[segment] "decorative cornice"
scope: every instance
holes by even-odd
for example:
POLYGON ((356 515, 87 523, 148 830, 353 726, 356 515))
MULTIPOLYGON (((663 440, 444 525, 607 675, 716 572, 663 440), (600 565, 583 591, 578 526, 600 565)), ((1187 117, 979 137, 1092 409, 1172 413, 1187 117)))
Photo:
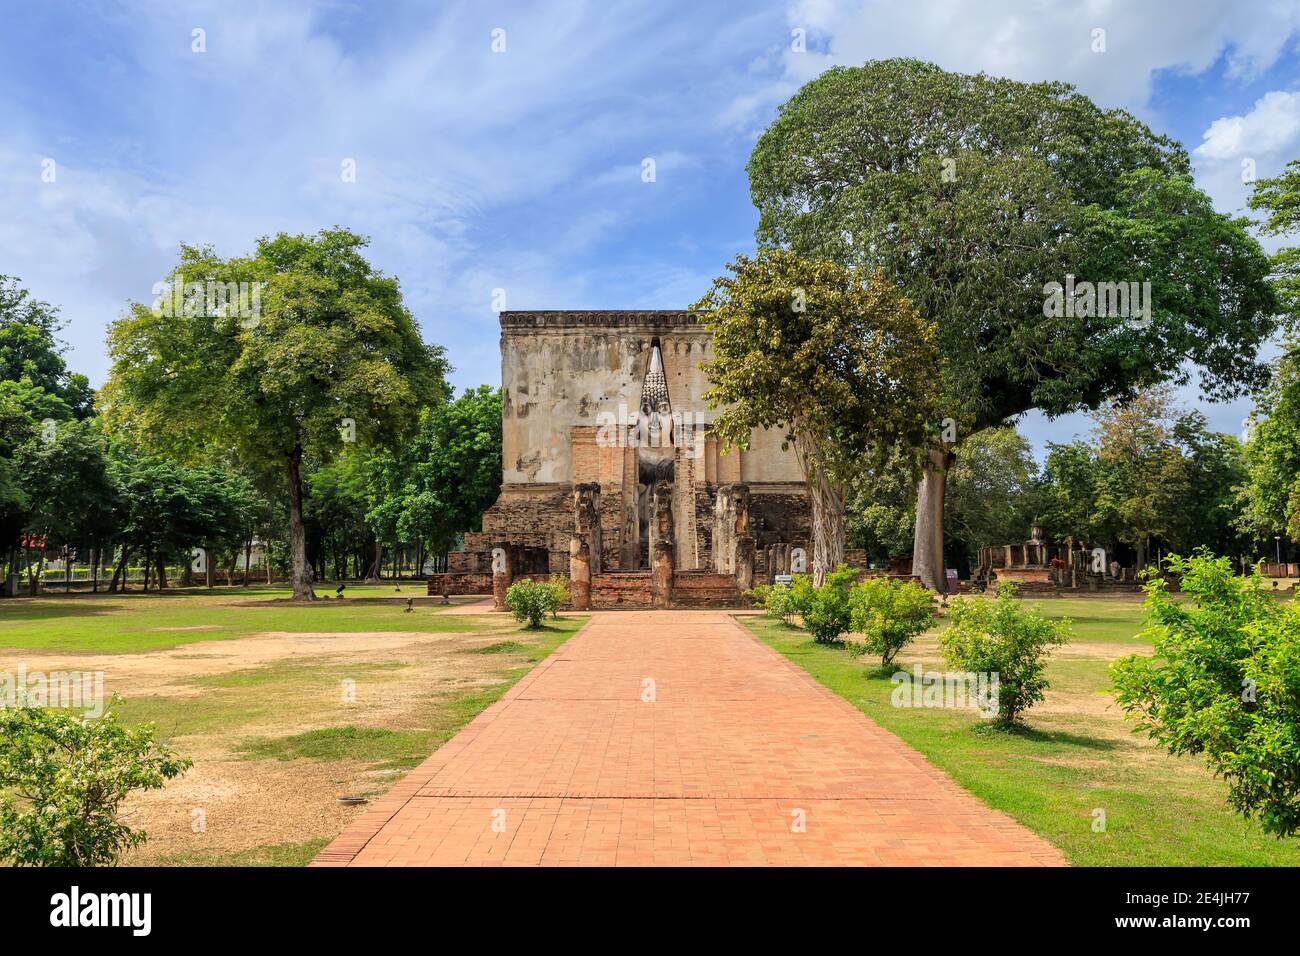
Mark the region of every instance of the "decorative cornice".
POLYGON ((527 331, 541 329, 658 329, 702 327, 702 314, 682 310, 674 311, 648 310, 603 310, 591 311, 569 310, 547 311, 501 311, 500 322, 503 332, 527 331))

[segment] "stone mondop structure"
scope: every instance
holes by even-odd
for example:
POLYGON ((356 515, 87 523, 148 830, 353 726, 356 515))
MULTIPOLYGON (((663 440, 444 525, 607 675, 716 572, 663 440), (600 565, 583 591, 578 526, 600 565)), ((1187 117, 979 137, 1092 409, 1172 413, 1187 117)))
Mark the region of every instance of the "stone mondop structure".
POLYGON ((463 551, 450 554, 447 573, 430 576, 429 593, 498 593, 519 576, 568 575, 575 606, 709 606, 739 602, 741 588, 788 571, 809 539, 809 509, 800 467, 777 432, 755 432, 749 449, 722 454, 702 396, 709 383, 698 365, 710 357, 712 335, 694 313, 643 311, 502 312, 503 475, 500 497, 484 517, 481 533, 466 534, 463 551))

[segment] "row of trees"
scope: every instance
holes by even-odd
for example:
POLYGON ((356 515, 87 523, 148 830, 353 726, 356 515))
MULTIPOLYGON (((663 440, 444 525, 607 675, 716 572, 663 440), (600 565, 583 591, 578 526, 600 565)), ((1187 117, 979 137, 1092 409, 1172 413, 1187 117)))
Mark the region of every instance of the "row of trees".
MULTIPOLYGON (((1067 443, 1048 443, 1045 463, 1040 470, 1030 443, 1012 427, 988 429, 968 439, 948 475, 944 548, 951 565, 965 571, 974 565, 979 547, 1024 541, 1032 522, 1039 519, 1052 541, 1074 536, 1115 551, 1118 545, 1130 551, 1136 564, 1145 565, 1157 552, 1187 552, 1202 545, 1219 554, 1254 557, 1273 555, 1274 516, 1257 514, 1256 500, 1271 499, 1277 484, 1267 467, 1265 432, 1256 429, 1245 443, 1233 435, 1210 431, 1202 414, 1180 409, 1166 388, 1143 392, 1127 404, 1107 406, 1094 413, 1092 435, 1067 443)), ((847 514, 849 544, 866 549, 876 562, 909 551, 915 524, 915 475, 894 461, 888 469, 859 475, 852 487, 847 514)))
MULTIPOLYGON (((485 386, 453 398, 442 348, 422 342, 395 280, 375 272, 361 253, 365 239, 336 228, 316 235, 264 238, 249 258, 221 259, 210 249, 184 246, 163 303, 135 303, 109 330, 112 371, 99 397, 64 362, 57 309, 31 298, 14 279, 0 279, 0 535, 28 549, 30 585, 35 591, 46 555, 55 550, 90 562, 97 587, 101 569, 114 569, 108 587, 124 586, 127 569, 138 560, 162 587, 170 564, 189 569, 193 548, 206 550, 209 585, 216 565, 231 570, 257 539, 269 564, 289 569, 297 598, 312 599, 312 581, 329 574, 379 576, 386 548, 415 557, 416 568, 453 547, 459 534, 472 528, 495 497, 500 473, 500 393, 485 386), (213 308, 210 289, 243 288, 256 283, 255 309, 235 311, 233 297, 213 308)), ((18 547, 9 547, 6 562, 15 567, 18 547)))
MULTIPOLYGON (((815 575, 819 581, 840 559, 844 537, 822 517, 863 473, 916 474, 911 542, 914 570, 928 586, 943 590, 948 485, 977 437, 1034 408, 1053 416, 1126 404, 1156 385, 1187 383, 1195 373, 1205 396, 1223 400, 1266 388, 1273 370, 1258 358, 1260 348, 1296 310, 1296 259, 1270 260, 1251 231, 1251 219, 1219 213, 1193 182, 1187 150, 1121 110, 1102 110, 1067 84, 1021 82, 952 73, 916 60, 896 59, 831 70, 801 88, 759 140, 748 164, 751 192, 760 215, 757 258, 740 258, 701 303, 715 332, 712 399, 742 406, 723 415, 723 433, 742 446, 749 426, 781 427, 799 450, 814 497, 815 575), (1142 312, 1103 307, 1081 293, 1060 310, 1047 308, 1046 290, 1072 286, 1075 277, 1094 283, 1150 283, 1142 312), (864 308, 842 289, 846 280, 884 290, 873 320, 841 315, 835 310, 864 308), (915 348, 903 349, 890 314, 912 323, 915 348), (919 437, 912 426, 920 418, 929 426, 919 437)), ((1295 181, 1286 178, 1259 182, 1255 207, 1271 210, 1265 228, 1284 233, 1295 226, 1295 181)))

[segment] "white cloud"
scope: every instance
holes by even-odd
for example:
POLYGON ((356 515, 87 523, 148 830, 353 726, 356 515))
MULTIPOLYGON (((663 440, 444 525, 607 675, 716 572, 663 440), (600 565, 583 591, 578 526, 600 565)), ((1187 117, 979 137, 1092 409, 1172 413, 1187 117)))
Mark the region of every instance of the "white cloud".
MULTIPOLYGON (((1257 100, 1249 111, 1241 115, 1221 117, 1213 121, 1203 134, 1203 142, 1192 151, 1198 184, 1210 194, 1219 210, 1243 212, 1253 187, 1250 177, 1261 178, 1277 175, 1288 161, 1300 158, 1300 92, 1272 91, 1257 100)), ((1275 237, 1265 237, 1261 240, 1271 251, 1283 241, 1275 237)))
POLYGON ((951 71, 990 73, 1024 81, 1060 80, 1072 83, 1103 105, 1142 108, 1149 100, 1154 72, 1164 70, 1200 74, 1226 55, 1229 76, 1249 80, 1277 61, 1300 29, 1300 4, 1291 1, 1224 4, 1218 0, 1095 0, 1049 3, 1038 0, 927 0, 923 3, 901 3, 896 0, 797 0, 789 7, 788 22, 807 31, 809 52, 784 54, 784 83, 774 84, 765 99, 750 90, 736 97, 726 114, 734 123, 771 109, 802 83, 833 65, 857 65, 870 59, 906 56, 932 61, 951 71), (1094 52, 1094 30, 1105 30, 1105 52, 1094 52))

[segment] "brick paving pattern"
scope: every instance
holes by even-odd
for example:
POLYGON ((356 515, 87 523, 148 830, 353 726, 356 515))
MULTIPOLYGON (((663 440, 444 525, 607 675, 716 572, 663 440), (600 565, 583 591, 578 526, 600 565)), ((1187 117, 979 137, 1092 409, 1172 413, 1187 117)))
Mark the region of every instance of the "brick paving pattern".
POLYGON ((353 822, 312 864, 317 866, 466 865, 1064 865, 1061 853, 1032 832, 968 794, 916 752, 755 638, 727 613, 706 611, 596 612, 586 626, 353 822))

